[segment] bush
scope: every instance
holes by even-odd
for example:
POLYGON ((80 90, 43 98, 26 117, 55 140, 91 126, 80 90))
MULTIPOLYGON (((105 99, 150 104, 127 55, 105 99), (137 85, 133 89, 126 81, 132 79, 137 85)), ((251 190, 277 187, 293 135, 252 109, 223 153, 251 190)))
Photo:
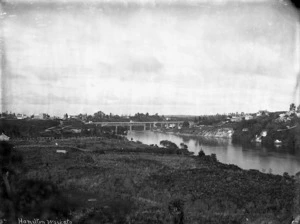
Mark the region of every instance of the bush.
POLYGON ((182 127, 189 127, 189 122, 188 121, 184 121, 182 125, 182 127))
POLYGON ((71 206, 62 196, 58 190, 56 186, 51 183, 42 181, 31 180, 27 180, 20 183, 18 187, 17 196, 17 212, 19 217, 24 217, 32 219, 32 218, 55 219, 68 218, 69 214, 69 210, 71 206))
POLYGON ((217 158, 216 154, 212 153, 214 154, 210 154, 212 155, 210 156, 212 161, 215 162, 219 161, 217 159, 217 158))
POLYGON ((166 140, 162 140, 161 142, 160 140, 160 145, 161 145, 169 149, 178 149, 178 146, 174 143, 170 141, 166 140))
POLYGON ((205 155, 204 151, 201 149, 198 154, 198 157, 204 157, 205 155))
POLYGON ((15 223, 18 216, 19 218, 39 218, 48 219, 67 218, 70 206, 67 200, 64 199, 56 187, 52 183, 34 180, 25 180, 21 177, 22 167, 22 156, 15 150, 11 144, 1 141, 0 144, 0 166, 1 170, 0 175, 0 219, 4 218, 8 220, 8 223, 15 223))
POLYGON ((173 223, 176 224, 183 224, 184 222, 184 201, 180 199, 176 199, 172 201, 169 204, 168 208, 171 215, 173 219, 173 223))

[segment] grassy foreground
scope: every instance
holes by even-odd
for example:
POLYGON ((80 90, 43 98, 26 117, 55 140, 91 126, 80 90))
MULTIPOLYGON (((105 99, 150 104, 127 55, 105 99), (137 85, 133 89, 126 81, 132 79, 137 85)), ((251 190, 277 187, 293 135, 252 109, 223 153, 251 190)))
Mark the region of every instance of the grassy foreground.
POLYGON ((295 188, 294 179, 287 175, 283 176, 261 173, 257 171, 245 171, 233 165, 226 165, 218 162, 213 157, 207 156, 198 157, 172 150, 148 146, 138 143, 121 140, 101 140, 93 142, 87 141, 76 142, 69 140, 58 144, 32 145, 19 145, 14 149, 23 155, 22 173, 18 177, 20 198, 17 203, 25 202, 23 206, 30 205, 23 209, 18 215, 28 219, 38 218, 43 219, 54 216, 67 218, 74 223, 194 223, 277 223, 281 224, 291 223, 293 202, 295 188), (48 204, 53 214, 49 216, 49 210, 45 212, 39 209, 44 202, 48 204), (68 150, 67 154, 56 153, 57 148, 68 150), (54 192, 55 197, 47 196, 46 192, 54 192), (41 187, 43 183, 49 183, 45 187, 41 187), (42 195, 35 198, 29 195, 42 195), (26 186, 21 188, 22 184, 26 186))

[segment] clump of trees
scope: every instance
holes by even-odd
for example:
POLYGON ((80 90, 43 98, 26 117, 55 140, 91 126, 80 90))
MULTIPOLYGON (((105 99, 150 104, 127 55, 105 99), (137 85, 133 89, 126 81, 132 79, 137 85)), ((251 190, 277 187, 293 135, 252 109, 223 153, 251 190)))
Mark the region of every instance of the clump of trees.
POLYGON ((56 126, 60 123, 58 121, 50 120, 9 120, 1 119, 0 122, 0 131, 13 138, 24 137, 35 137, 40 136, 40 132, 41 132, 48 128, 55 126, 56 126))
POLYGON ((200 158, 206 161, 214 162, 218 162, 216 154, 214 154, 214 153, 210 155, 206 155, 202 149, 198 152, 198 158, 200 158))
POLYGON ((131 120, 139 122, 146 122, 161 121, 165 120, 164 116, 159 116, 157 113, 153 115, 151 115, 147 112, 146 114, 142 113, 137 113, 133 116, 130 117, 130 121, 131 120))
POLYGON ((190 124, 189 123, 189 122, 185 120, 182 125, 182 127, 187 128, 188 128, 190 124))
POLYGON ((178 146, 174 143, 170 141, 166 140, 162 140, 161 142, 160 140, 160 145, 161 145, 166 148, 171 149, 178 149, 178 146))
POLYGON ((139 122, 146 122, 157 121, 161 121, 165 120, 164 116, 160 116, 156 113, 157 114, 150 115, 148 112, 144 114, 145 113, 137 113, 133 116, 128 117, 126 116, 122 116, 111 114, 113 113, 106 114, 100 110, 92 115, 86 115, 86 119, 87 121, 100 122, 128 122, 131 120, 139 122))
POLYGON ((199 125, 212 125, 217 124, 221 122, 226 120, 227 116, 225 115, 218 114, 214 115, 209 115, 199 116, 194 118, 194 122, 199 125))
POLYGON ((107 122, 105 121, 114 122, 128 122, 129 120, 128 118, 121 116, 112 114, 112 113, 107 114, 103 113, 105 112, 99 111, 92 115, 88 115, 87 117, 87 121, 100 122, 107 122))
POLYGON ((171 150, 175 150, 177 154, 187 154, 189 153, 188 148, 188 146, 186 144, 182 143, 180 143, 180 148, 174 143, 168 140, 162 140, 161 142, 160 140, 160 145, 161 145, 166 148, 171 150))

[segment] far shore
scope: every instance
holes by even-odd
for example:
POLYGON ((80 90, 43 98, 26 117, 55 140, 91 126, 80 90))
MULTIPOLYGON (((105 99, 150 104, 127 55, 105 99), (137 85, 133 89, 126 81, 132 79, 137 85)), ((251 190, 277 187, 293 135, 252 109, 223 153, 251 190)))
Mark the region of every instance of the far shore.
POLYGON ((198 130, 198 133, 195 129, 193 133, 186 132, 187 130, 185 129, 181 130, 177 129, 169 130, 171 129, 165 130, 167 129, 154 129, 152 130, 153 132, 168 133, 173 134, 181 136, 190 136, 199 137, 214 138, 231 139, 232 139, 231 135, 217 135, 211 132, 212 133, 206 134, 201 134, 198 130))

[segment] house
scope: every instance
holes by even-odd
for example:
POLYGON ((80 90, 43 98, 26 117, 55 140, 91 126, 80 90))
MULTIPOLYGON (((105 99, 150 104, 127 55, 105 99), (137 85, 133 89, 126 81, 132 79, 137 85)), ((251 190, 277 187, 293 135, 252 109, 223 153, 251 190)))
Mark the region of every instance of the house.
POLYGON ((261 136, 257 136, 256 134, 255 139, 256 144, 257 143, 261 143, 262 141, 261 136))
POLYGON ((269 112, 266 110, 261 110, 255 114, 257 115, 255 116, 261 116, 266 115, 264 116, 269 116, 269 112))
POLYGON ((43 113, 39 113, 41 114, 34 114, 32 119, 38 119, 42 120, 47 119, 47 114, 43 113))
POLYGON ((278 140, 277 138, 274 142, 274 144, 277 144, 278 145, 282 143, 282 141, 278 140))
POLYGON ((195 122, 193 121, 189 121, 189 128, 193 128, 195 126, 195 122))
POLYGON ((283 118, 287 115, 284 113, 280 114, 279 115, 280 118, 283 118))
POLYGON ((233 116, 230 120, 232 122, 238 122, 242 121, 242 117, 233 116))
POLYGON ((0 141, 9 141, 10 137, 9 137, 3 133, 0 135, 0 141))
POLYGON ((24 119, 28 117, 24 114, 17 114, 16 118, 17 116, 17 119, 24 119))
POLYGON ((265 137, 267 136, 267 131, 265 130, 263 130, 260 135, 260 136, 265 137))
POLYGON ((232 136, 234 131, 233 130, 228 130, 227 132, 229 137, 230 136, 231 137, 232 136))
POLYGON ((247 128, 243 128, 242 131, 245 132, 249 131, 249 129, 247 128))
POLYGON ((253 118, 253 116, 251 115, 246 115, 244 116, 245 120, 252 120, 253 118))
POLYGON ((176 124, 169 124, 170 129, 171 128, 175 128, 176 124))
POLYGON ((81 133, 81 129, 73 128, 72 127, 71 131, 76 134, 81 133))
POLYGON ((297 113, 293 110, 291 111, 286 112, 286 115, 291 116, 297 113))

